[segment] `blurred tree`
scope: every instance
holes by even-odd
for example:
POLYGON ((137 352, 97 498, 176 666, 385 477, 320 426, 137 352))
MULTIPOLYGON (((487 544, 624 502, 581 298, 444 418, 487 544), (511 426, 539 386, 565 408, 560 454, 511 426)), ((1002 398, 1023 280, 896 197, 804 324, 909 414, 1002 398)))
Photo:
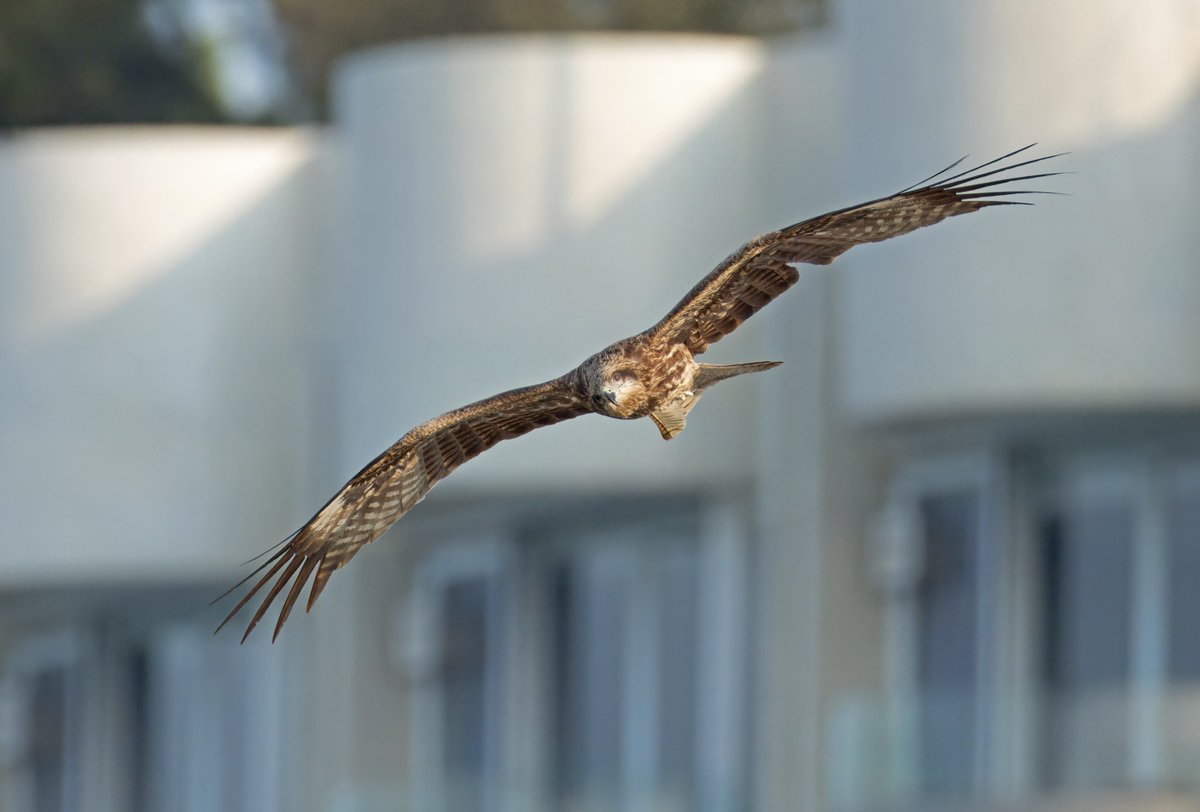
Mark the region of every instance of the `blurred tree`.
POLYGON ((820 18, 823 0, 432 0, 273 0, 283 28, 296 78, 318 110, 323 110, 332 66, 342 54, 372 45, 393 41, 463 34, 529 31, 602 30, 694 32, 769 35, 795 30, 820 18))
POLYGON ((0 3, 0 128, 91 123, 269 121, 323 116, 332 63, 349 51, 386 42, 462 34, 532 31, 604 30, 705 32, 760 35, 781 33, 808 24, 819 16, 824 0, 336 0, 12 0, 0 3), (253 84, 243 62, 229 57, 253 53, 259 64, 283 73, 278 41, 281 27, 291 71, 256 109, 242 109, 229 94, 253 84), (213 28, 214 12, 221 21, 213 28))
POLYGON ((170 25, 154 25, 143 0, 15 0, 0 4, 0 127, 34 126, 81 123, 139 122, 212 122, 226 119, 213 78, 211 52, 170 25))

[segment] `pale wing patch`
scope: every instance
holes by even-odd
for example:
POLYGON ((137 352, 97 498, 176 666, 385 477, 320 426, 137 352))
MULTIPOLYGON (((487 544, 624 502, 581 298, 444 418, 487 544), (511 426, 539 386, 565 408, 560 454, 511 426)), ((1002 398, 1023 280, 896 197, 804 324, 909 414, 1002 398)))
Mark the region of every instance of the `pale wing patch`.
POLYGON ((649 415, 658 427, 664 440, 670 440, 677 436, 685 429, 687 415, 699 399, 699 395, 688 392, 686 398, 661 407, 649 415))

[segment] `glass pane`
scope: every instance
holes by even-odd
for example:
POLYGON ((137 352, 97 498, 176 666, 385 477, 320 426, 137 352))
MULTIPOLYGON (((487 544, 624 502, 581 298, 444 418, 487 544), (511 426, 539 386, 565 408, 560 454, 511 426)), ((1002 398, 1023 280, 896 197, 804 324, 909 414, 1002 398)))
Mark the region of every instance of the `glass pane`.
POLYGON ((622 729, 629 575, 622 559, 613 550, 589 550, 578 553, 556 568, 553 578, 553 606, 552 631, 554 647, 552 682, 556 705, 553 747, 555 809, 616 808, 621 786, 622 729))
POLYGON ((1200 492, 1186 495, 1177 495, 1171 502, 1168 523, 1168 655, 1169 673, 1174 683, 1200 683, 1200 637, 1195 633, 1196 619, 1200 617, 1200 518, 1200 492))
POLYGON ((1195 634, 1196 620, 1200 615, 1200 526, 1200 492, 1177 493, 1169 502, 1167 553, 1167 652, 1170 687, 1168 708, 1164 716, 1164 752, 1168 761, 1168 773, 1174 783, 1193 791, 1200 790, 1200 738, 1195 734, 1200 728, 1200 635, 1195 634))
POLYGON ((30 705, 29 754, 32 785, 32 808, 38 812, 63 812, 66 808, 65 788, 67 781, 67 744, 66 673, 58 668, 37 672, 30 681, 30 705))
POLYGON ((146 812, 151 808, 149 787, 152 765, 150 754, 150 726, 151 722, 150 703, 151 680, 149 659, 144 648, 139 647, 131 651, 125 665, 126 694, 128 723, 126 739, 127 745, 129 801, 131 812, 146 812))
POLYGON ((696 626, 698 607, 697 584, 698 570, 694 547, 690 545, 673 545, 665 550, 658 577, 659 633, 659 760, 658 793, 664 809, 690 809, 695 807, 691 794, 695 776, 697 699, 696 694, 697 643, 696 626))
POLYGON ((1040 532, 1045 616, 1043 663, 1043 678, 1046 689, 1044 718, 1046 750, 1042 763, 1044 783, 1050 787, 1103 787, 1126 777, 1128 761, 1128 698, 1130 665, 1132 537, 1134 524, 1132 510, 1124 504, 1099 502, 1069 506, 1043 524, 1040 532))
POLYGON ((917 665, 921 695, 920 734, 921 782, 923 791, 932 794, 964 794, 972 791, 978 734, 976 721, 977 687, 980 534, 979 499, 974 493, 964 492, 929 496, 920 502, 924 533, 924 569, 918 592, 917 611, 919 634, 917 665))
POLYGON ((443 628, 441 681, 443 709, 443 771, 447 777, 446 808, 455 812, 474 812, 485 808, 485 772, 488 760, 486 750, 488 738, 485 719, 487 678, 488 598, 487 582, 481 578, 451 582, 443 591, 443 628))
POLYGON ((553 809, 574 812, 645 809, 666 812, 696 808, 699 698, 701 574, 694 524, 657 522, 630 526, 626 533, 580 534, 572 544, 565 545, 550 571, 553 714, 549 738, 553 809))

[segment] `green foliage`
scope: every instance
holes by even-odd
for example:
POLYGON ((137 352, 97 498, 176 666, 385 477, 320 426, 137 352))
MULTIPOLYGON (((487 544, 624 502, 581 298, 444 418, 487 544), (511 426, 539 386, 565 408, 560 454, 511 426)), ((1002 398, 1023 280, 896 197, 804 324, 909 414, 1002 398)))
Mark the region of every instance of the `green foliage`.
POLYGON ((0 127, 127 122, 213 122, 225 119, 202 48, 181 38, 156 38, 149 28, 141 0, 15 0, 0 4, 0 127))
MULTIPOLYGON (((222 105, 216 79, 216 45, 197 40, 181 22, 191 0, 0 0, 0 128, 70 124, 137 122, 222 122, 233 118, 222 105)), ((334 62, 347 52, 382 43, 429 37, 502 32, 610 30, 702 32, 763 35, 783 32, 808 23, 819 15, 822 0, 270 0, 281 23, 297 99, 281 100, 279 109, 264 114, 264 121, 282 117, 285 104, 290 106, 289 118, 323 115, 329 79, 334 62)))

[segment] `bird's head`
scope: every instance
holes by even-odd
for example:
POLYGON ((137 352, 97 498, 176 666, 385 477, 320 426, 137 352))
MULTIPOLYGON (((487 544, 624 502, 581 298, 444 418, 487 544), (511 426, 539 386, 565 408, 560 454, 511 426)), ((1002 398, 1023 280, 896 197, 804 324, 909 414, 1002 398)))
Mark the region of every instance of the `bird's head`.
POLYGON ((612 417, 625 419, 641 415, 636 413, 645 400, 644 388, 629 360, 622 355, 608 355, 602 353, 588 360, 581 369, 583 392, 593 410, 612 417))

